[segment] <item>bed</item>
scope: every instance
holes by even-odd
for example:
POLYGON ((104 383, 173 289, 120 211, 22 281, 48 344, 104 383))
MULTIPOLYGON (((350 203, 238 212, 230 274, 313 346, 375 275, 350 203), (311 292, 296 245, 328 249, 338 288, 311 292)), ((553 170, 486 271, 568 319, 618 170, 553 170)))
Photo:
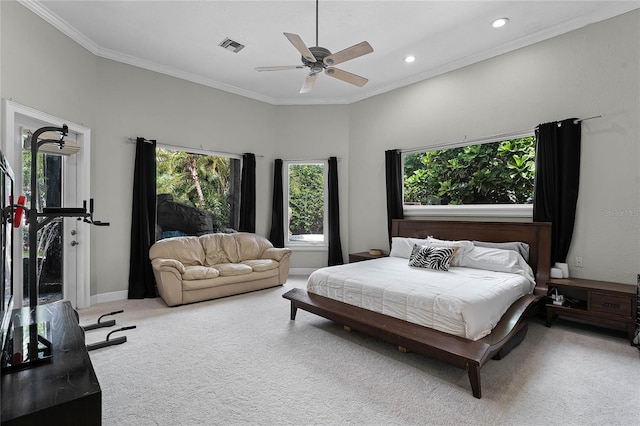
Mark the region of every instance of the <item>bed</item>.
MULTIPOLYGON (((348 330, 355 330, 381 339, 396 345, 403 351, 413 351, 442 361, 467 371, 473 396, 481 398, 480 368, 491 358, 500 359, 524 339, 527 329, 527 320, 535 311, 540 297, 547 294, 547 283, 549 277, 551 225, 547 223, 437 221, 403 219, 392 222, 392 237, 408 237, 424 239, 431 236, 444 240, 475 240, 489 242, 524 242, 530 246, 528 263, 534 275, 533 292, 519 297, 509 306, 488 335, 475 340, 446 332, 358 306, 298 288, 289 291, 282 296, 291 302, 290 317, 293 321, 299 308, 341 324, 348 330)), ((370 263, 372 269, 380 266, 372 261, 364 261, 359 267, 364 268, 370 263)))

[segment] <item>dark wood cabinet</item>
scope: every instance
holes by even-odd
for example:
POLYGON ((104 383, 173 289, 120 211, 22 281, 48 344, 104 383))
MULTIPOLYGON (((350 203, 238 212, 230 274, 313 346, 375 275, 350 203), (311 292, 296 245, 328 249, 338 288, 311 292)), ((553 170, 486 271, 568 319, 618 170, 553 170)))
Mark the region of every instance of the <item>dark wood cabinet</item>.
POLYGON ((371 254, 367 251, 363 252, 351 253, 349 255, 349 263, 351 263, 368 260, 376 259, 389 256, 387 254, 373 255, 371 254))
POLYGON ((567 279, 551 279, 548 283, 549 289, 558 288, 558 293, 564 295, 571 294, 570 298, 561 306, 550 302, 546 304, 546 325, 550 326, 555 316, 563 316, 623 329, 627 332, 630 342, 632 341, 635 327, 636 309, 636 286, 610 282, 575 278, 567 279))
MULTIPOLYGON (((77 315, 69 302, 56 302, 37 306, 35 316, 38 321, 48 321, 51 325, 52 359, 47 363, 16 371, 3 372, 1 380, 1 417, 2 425, 70 425, 74 424, 91 425, 101 425, 101 390, 86 348, 84 332, 79 325, 77 315)), ((22 308, 13 312, 13 318, 19 317, 28 318, 32 317, 31 308, 22 308)))

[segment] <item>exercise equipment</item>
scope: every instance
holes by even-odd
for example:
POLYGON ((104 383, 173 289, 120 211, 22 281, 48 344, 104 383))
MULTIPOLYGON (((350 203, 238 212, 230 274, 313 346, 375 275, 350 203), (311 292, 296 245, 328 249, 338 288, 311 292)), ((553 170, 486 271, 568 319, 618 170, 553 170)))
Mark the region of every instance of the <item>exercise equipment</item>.
POLYGON ((114 326, 116 323, 116 321, 112 319, 113 320, 108 320, 103 322, 102 320, 105 316, 109 316, 118 314, 124 312, 124 310, 118 310, 120 311, 116 311, 105 314, 99 317, 96 323, 87 325, 81 327, 86 331, 93 330, 95 329, 114 326))
POLYGON ((19 228, 21 224, 22 220, 22 218, 26 209, 25 202, 26 204, 26 197, 25 195, 21 195, 18 197, 18 201, 16 205, 14 205, 15 209, 13 220, 13 227, 15 228, 19 228))
MULTIPOLYGON (((48 207, 38 211, 38 150, 45 144, 52 144, 58 147, 61 154, 65 144, 64 138, 68 133, 68 126, 65 124, 60 127, 47 126, 40 128, 33 133, 29 142, 29 147, 31 154, 31 186, 30 209, 25 205, 26 197, 22 194, 18 199, 18 204, 11 203, 3 214, 12 219, 14 228, 20 227, 24 213, 27 212, 27 223, 29 231, 29 255, 28 274, 30 319, 25 321, 29 326, 24 328, 14 323, 11 332, 15 339, 19 338, 21 344, 26 350, 16 356, 21 357, 20 368, 28 368, 44 362, 50 361, 52 357, 52 342, 49 323, 38 318, 36 314, 36 309, 38 305, 38 232, 55 219, 64 217, 75 218, 89 224, 100 226, 109 226, 108 222, 99 221, 94 219, 94 199, 89 200, 90 207, 87 212, 86 199, 81 208, 48 207), (60 136, 56 139, 39 139, 44 132, 51 132, 60 136)), ((111 332, 105 341, 94 345, 100 347, 123 343, 127 340, 121 338, 109 340, 111 332)), ((134 328, 134 326, 120 329, 113 332, 134 328)))
MULTIPOLYGON (((88 351, 110 346, 121 344, 127 342, 126 336, 121 336, 114 339, 110 339, 110 336, 114 333, 137 328, 136 325, 119 328, 108 333, 104 341, 86 345, 88 351)), ((96 323, 90 324, 82 327, 84 331, 88 331, 107 327, 111 327, 115 325, 116 321, 112 319, 110 320, 102 321, 103 317, 119 314, 125 312, 123 310, 116 311, 104 314, 99 317, 96 323)))
POLYGON ((125 343, 127 340, 126 336, 121 336, 111 340, 110 337, 113 333, 124 331, 136 328, 136 325, 124 327, 114 330, 107 334, 106 339, 103 341, 91 344, 86 345, 88 351, 90 351, 101 348, 125 343))
POLYGON ((27 221, 29 228, 29 299, 31 309, 38 305, 38 279, 37 268, 38 262, 37 258, 38 248, 38 231, 56 218, 65 217, 74 217, 86 223, 98 226, 109 226, 108 222, 99 221, 94 219, 94 199, 89 200, 90 207, 88 212, 85 199, 82 208, 48 207, 38 211, 37 206, 38 195, 37 190, 38 186, 37 173, 38 149, 45 144, 55 144, 60 149, 64 148, 64 139, 68 132, 68 126, 64 123, 61 128, 48 126, 37 129, 31 136, 30 146, 31 154, 31 188, 30 207, 27 213, 27 221), (39 140, 40 135, 46 132, 59 133, 59 139, 47 139, 39 140))

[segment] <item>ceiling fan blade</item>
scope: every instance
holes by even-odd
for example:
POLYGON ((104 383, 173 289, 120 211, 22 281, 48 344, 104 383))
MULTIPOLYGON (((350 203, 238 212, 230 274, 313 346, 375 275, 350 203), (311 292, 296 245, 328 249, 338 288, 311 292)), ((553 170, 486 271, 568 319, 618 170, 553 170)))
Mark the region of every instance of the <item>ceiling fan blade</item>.
POLYGON ((325 57, 323 61, 326 65, 330 66, 339 64, 346 61, 359 57, 373 52, 373 49, 369 43, 365 41, 333 54, 325 57))
POLYGON ((301 88, 299 93, 308 93, 313 87, 317 78, 318 74, 319 73, 315 73, 311 72, 307 77, 301 88))
POLYGON ((294 46, 301 54, 304 58, 311 62, 317 62, 317 60, 308 48, 299 35, 295 34, 287 33, 283 33, 294 46))
POLYGON ((330 67, 325 69, 325 74, 343 81, 360 87, 364 86, 368 81, 368 79, 346 71, 336 68, 330 67))
POLYGON ((289 65, 285 66, 276 66, 256 67, 255 70, 258 71, 279 71, 284 70, 299 69, 306 68, 302 65, 289 65))

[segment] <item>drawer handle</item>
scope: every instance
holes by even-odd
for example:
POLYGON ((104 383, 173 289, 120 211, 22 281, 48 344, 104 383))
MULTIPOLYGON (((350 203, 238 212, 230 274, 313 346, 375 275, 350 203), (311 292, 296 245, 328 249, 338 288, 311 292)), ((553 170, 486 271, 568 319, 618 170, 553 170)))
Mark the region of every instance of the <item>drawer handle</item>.
POLYGON ((616 303, 606 303, 606 302, 602 304, 604 307, 615 308, 619 308, 620 306, 620 304, 616 303))

